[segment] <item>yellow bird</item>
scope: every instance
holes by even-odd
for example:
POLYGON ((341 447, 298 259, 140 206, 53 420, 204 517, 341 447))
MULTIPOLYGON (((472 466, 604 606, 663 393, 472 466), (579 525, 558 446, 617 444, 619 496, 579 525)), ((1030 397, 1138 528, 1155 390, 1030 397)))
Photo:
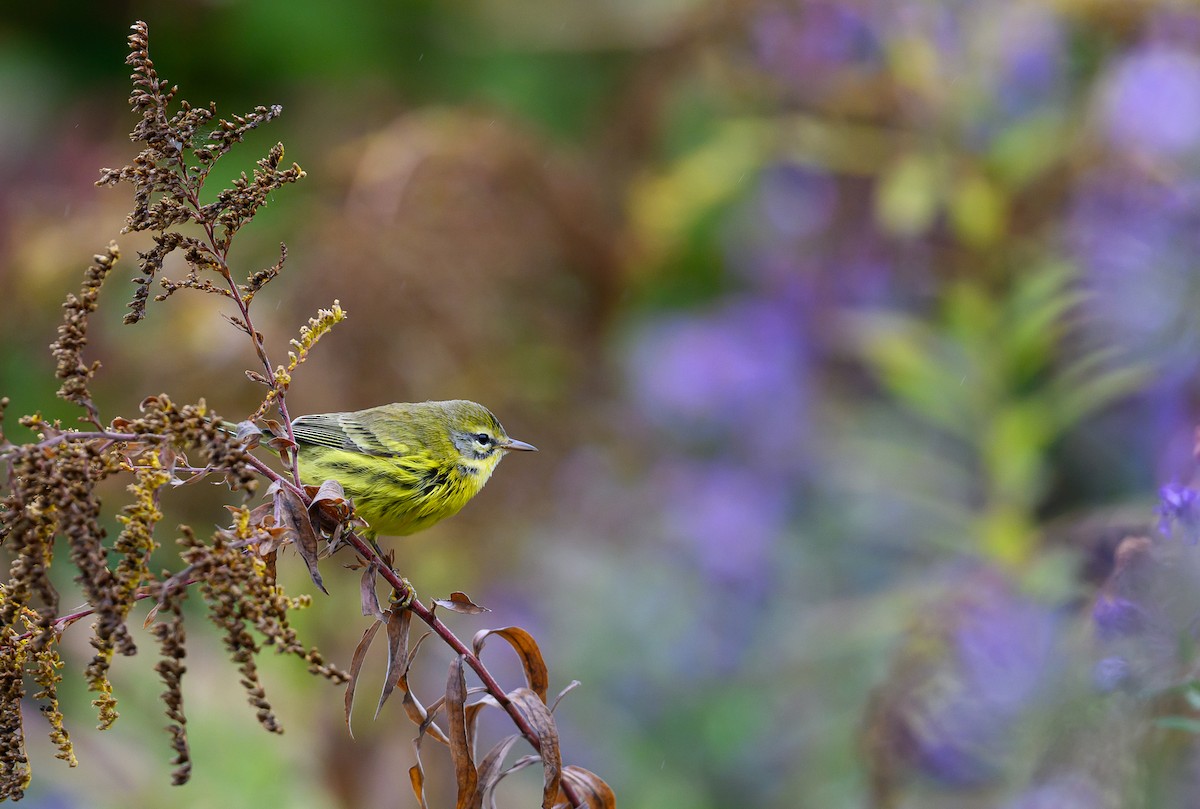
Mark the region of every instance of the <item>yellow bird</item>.
POLYGON ((336 479, 352 499, 357 512, 369 525, 365 536, 372 541, 376 535, 407 535, 424 529, 458 512, 481 490, 507 451, 537 451, 533 445, 510 438, 494 415, 485 406, 466 400, 389 404, 360 411, 300 416, 291 422, 297 445, 301 478, 306 485, 318 485, 328 479, 336 479))

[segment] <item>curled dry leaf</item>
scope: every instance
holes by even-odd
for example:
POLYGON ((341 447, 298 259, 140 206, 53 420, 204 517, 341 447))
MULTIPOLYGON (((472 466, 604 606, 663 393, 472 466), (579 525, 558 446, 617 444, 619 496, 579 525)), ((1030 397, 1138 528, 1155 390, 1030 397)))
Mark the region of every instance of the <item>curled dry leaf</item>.
POLYGON ((471 598, 462 592, 456 591, 450 594, 449 599, 433 599, 433 603, 453 612, 470 615, 479 614, 486 612, 490 612, 490 609, 474 603, 471 598))
POLYGON ((451 756, 454 764, 457 788, 456 809, 475 809, 479 807, 478 776, 466 728, 465 702, 467 693, 464 671, 464 659, 462 655, 457 655, 450 666, 445 695, 445 705, 451 756))
POLYGON ((381 625, 382 621, 376 620, 365 631, 352 656, 347 687, 344 699, 345 707, 345 718, 349 735, 353 738, 351 715, 357 681, 364 661, 371 644, 381 625))
POLYGON ((301 556, 304 560, 313 583, 324 593, 328 595, 317 566, 319 541, 308 512, 298 495, 289 488, 281 487, 274 496, 276 522, 293 532, 294 542, 301 556))
POLYGON ((252 421, 247 420, 238 423, 236 430, 236 439, 248 449, 252 449, 258 446, 260 440, 263 435, 263 431, 252 421))
POLYGON ((366 617, 373 617, 379 620, 383 620, 383 612, 379 602, 375 587, 375 579, 378 568, 377 563, 373 561, 365 565, 360 582, 361 613, 366 617))
POLYGON ((468 695, 482 692, 483 696, 475 702, 467 705, 465 709, 467 732, 473 754, 475 750, 476 729, 479 716, 483 709, 488 707, 501 708, 500 704, 494 698, 487 694, 487 688, 477 687, 468 689, 468 695))
POLYGON ((544 776, 543 809, 552 809, 560 790, 561 772, 562 767, 561 763, 560 742, 554 719, 542 696, 530 689, 518 688, 507 695, 525 717, 538 736, 539 742, 539 756, 543 764, 544 776))
MULTIPOLYGON (((612 789, 604 780, 594 773, 584 768, 573 765, 568 765, 563 768, 562 777, 563 781, 571 786, 576 796, 585 802, 590 809, 616 809, 616 797, 612 789)), ((565 793, 561 796, 566 799, 565 793)))
POLYGON ((348 513, 348 499, 340 482, 333 479, 322 481, 320 486, 315 488, 310 486, 305 487, 307 492, 311 497, 311 508, 319 507, 330 510, 333 515, 344 516, 348 513))
POLYGON ((250 511, 249 524, 261 538, 253 547, 260 555, 267 556, 275 553, 287 540, 291 539, 290 533, 286 527, 277 524, 275 514, 275 508, 273 503, 263 503, 250 511))
POLYGON ((402 677, 406 676, 408 669, 408 659, 407 646, 412 613, 406 609, 391 609, 386 612, 386 621, 389 641, 387 666, 385 680, 375 714, 376 720, 384 704, 402 677))
POLYGON ((479 656, 487 638, 492 635, 500 636, 509 643, 521 658, 528 686, 545 703, 549 682, 548 670, 538 645, 530 633, 520 627, 512 626, 507 628, 482 630, 473 637, 472 645, 475 656, 479 656))
MULTIPOLYGON (((413 740, 414 756, 414 765, 409 769, 410 782, 421 809, 429 809, 424 792, 424 771, 420 753, 426 730, 431 725, 431 721, 420 726, 417 737, 413 740)), ((414 645, 414 653, 416 648, 414 645)))
POLYGON ((551 712, 554 712, 561 701, 568 693, 581 685, 580 681, 576 680, 573 680, 559 692, 550 707, 551 712))
POLYGON ((497 742, 485 755, 478 767, 478 776, 480 799, 482 809, 495 809, 495 803, 494 794, 496 786, 504 775, 502 771, 503 761, 514 744, 523 737, 519 734, 513 734, 497 742))
POLYGON ((427 733, 437 741, 448 744, 448 737, 434 721, 443 697, 428 710, 424 707, 412 692, 408 683, 408 672, 416 658, 423 642, 432 634, 426 631, 412 646, 407 655, 406 664, 395 684, 402 692, 402 705, 408 718, 419 727, 418 738, 422 737, 427 733))
MULTIPOLYGON (((311 500, 309 512, 314 522, 324 534, 331 535, 337 533, 339 528, 351 520, 352 512, 351 503, 339 481, 331 479, 323 482, 319 487, 309 486, 304 487, 311 500)), ((352 522, 353 526, 366 527, 366 522, 356 517, 352 522)), ((331 539, 330 548, 335 547, 337 543, 331 539)))
POLYGON ((296 443, 283 436, 275 436, 266 443, 270 448, 282 454, 286 451, 297 447, 296 443))
POLYGON ((143 624, 143 629, 148 629, 155 620, 161 605, 162 604, 154 604, 148 612, 143 624))

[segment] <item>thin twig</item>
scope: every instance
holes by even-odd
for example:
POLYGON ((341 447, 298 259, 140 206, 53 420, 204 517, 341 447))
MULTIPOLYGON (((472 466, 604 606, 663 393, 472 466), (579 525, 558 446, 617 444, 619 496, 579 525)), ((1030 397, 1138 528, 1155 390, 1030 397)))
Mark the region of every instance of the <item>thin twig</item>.
MULTIPOLYGON (((97 607, 87 607, 57 618, 50 626, 60 632, 75 622, 97 612, 97 607)), ((139 592, 134 595, 134 600, 142 600, 154 597, 154 594, 147 592, 139 592)), ((31 631, 14 637, 14 641, 18 642, 27 640, 35 634, 31 631)), ((198 579, 189 579, 178 583, 177 587, 186 587, 201 581, 198 579)))
MULTIPOLYGON (((41 449, 46 449, 67 441, 86 441, 103 439, 112 442, 118 442, 160 441, 167 440, 170 436, 147 433, 121 433, 109 431, 66 431, 43 439, 31 446, 41 449)), ((18 454, 27 449, 29 445, 11 445, 0 450, 0 457, 6 457, 18 454)))

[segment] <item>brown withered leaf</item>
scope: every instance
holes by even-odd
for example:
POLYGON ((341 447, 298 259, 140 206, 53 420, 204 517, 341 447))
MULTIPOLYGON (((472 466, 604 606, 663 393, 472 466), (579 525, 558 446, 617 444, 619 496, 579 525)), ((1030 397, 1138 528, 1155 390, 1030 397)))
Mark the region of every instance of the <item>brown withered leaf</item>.
MULTIPOLYGON (((567 765, 563 770, 562 777, 563 781, 570 784, 576 796, 585 802, 590 809, 616 809, 616 799, 615 794, 611 788, 604 780, 594 773, 584 768, 573 765, 567 765)), ((560 794, 563 800, 568 800, 564 792, 560 794)))
POLYGON ((517 688, 507 695, 525 717, 538 736, 539 742, 539 757, 543 763, 544 775, 543 809, 552 809, 560 790, 561 772, 562 768, 559 737, 553 716, 544 701, 544 697, 527 688, 517 688))
POLYGON ((361 611, 364 616, 383 620, 383 614, 375 586, 375 579, 378 568, 378 564, 373 561, 363 567, 363 572, 360 582, 360 591, 361 611))
POLYGON ((412 612, 406 609, 401 610, 391 609, 386 612, 386 620, 389 640, 387 668, 384 683, 375 714, 376 720, 384 704, 402 677, 406 676, 408 669, 408 659, 407 648, 412 612))
POLYGON ((238 423, 236 429, 236 439, 248 449, 252 449, 257 447, 263 435, 262 429, 252 421, 247 420, 238 423))
POLYGON ((523 737, 519 734, 513 734, 497 742, 485 755, 478 768, 480 798, 482 809, 495 809, 495 801, 494 794, 496 786, 503 777, 502 772, 503 761, 514 744, 523 737))
MULTIPOLYGON (((319 487, 305 486, 305 491, 311 497, 310 511, 315 523, 327 534, 333 534, 350 519, 352 511, 351 503, 339 481, 330 479, 323 482, 319 487)), ((366 522, 356 517, 352 524, 366 526, 366 522)), ((331 540, 330 549, 336 547, 337 542, 331 540)))
POLYGON ((403 672, 397 681, 396 686, 400 688, 403 695, 402 700, 402 705, 408 718, 419 727, 419 737, 427 733, 438 741, 447 744, 449 740, 445 733, 433 721, 442 702, 442 698, 428 711, 410 690, 408 682, 408 672, 416 658, 423 642, 430 636, 431 632, 425 632, 412 646, 407 656, 407 662, 403 672))
POLYGON ((473 638, 472 645, 475 656, 479 656, 487 638, 492 635, 498 635, 507 641, 520 657, 525 673, 528 687, 545 703, 549 683, 548 670, 537 643, 529 632, 519 627, 511 626, 506 628, 481 630, 473 638))
POLYGON ((309 486, 305 488, 311 496, 311 501, 314 506, 326 502, 337 505, 344 504, 347 500, 342 484, 333 478, 323 481, 313 492, 313 487, 309 486))
POLYGON ((267 446, 281 454, 287 450, 296 448, 296 444, 285 436, 274 436, 267 442, 267 446))
POLYGON ((161 604, 155 604, 148 612, 143 624, 143 629, 148 629, 154 621, 160 608, 161 604))
POLYGON ((323 593, 328 594, 317 566, 319 540, 307 510, 297 494, 289 488, 281 487, 274 495, 276 521, 281 525, 292 531, 295 545, 306 564, 312 581, 323 593))
POLYGON ((486 693, 487 689, 482 687, 468 688, 468 695, 473 695, 477 693, 483 693, 482 697, 474 703, 468 704, 465 708, 467 734, 473 757, 476 749, 476 729, 479 715, 483 709, 489 707, 500 708, 499 703, 492 697, 486 693))
POLYGON ((561 701, 568 693, 581 685, 580 681, 576 680, 573 680, 559 692, 550 707, 551 712, 554 712, 561 701))
POLYGON ((445 705, 451 756, 454 764, 457 788, 456 809, 478 809, 480 805, 478 787, 478 774, 467 735, 465 712, 466 689, 463 655, 457 655, 450 666, 445 695, 445 705))
POLYGON ((274 502, 261 504, 250 511, 249 525, 257 530, 262 537, 252 548, 263 557, 273 556, 282 545, 292 538, 291 533, 287 528, 276 523, 274 502))
POLYGON ((266 569, 267 580, 274 583, 277 581, 277 560, 278 554, 276 550, 272 550, 262 555, 266 569))
POLYGON ((498 780, 528 767, 535 763, 539 763, 542 759, 536 754, 530 754, 517 759, 512 765, 501 773, 498 780))
POLYGON ((270 385, 270 381, 262 374, 253 370, 246 370, 245 374, 251 381, 266 385, 270 385))
POLYGON ((345 718, 349 735, 353 738, 351 719, 351 714, 357 682, 366 655, 375 636, 382 625, 382 621, 376 620, 366 629, 352 656, 347 687, 344 699, 345 707, 345 718))
POLYGON ((459 591, 451 592, 449 599, 432 599, 433 603, 443 607, 448 610, 461 614, 473 615, 491 611, 490 609, 474 603, 469 596, 464 593, 459 591))
POLYGON ((423 725, 419 728, 417 737, 413 740, 414 756, 415 764, 409 769, 410 782, 417 798, 421 809, 429 809, 424 792, 424 771, 420 753, 427 727, 423 725))
POLYGON ((418 754, 416 757, 416 762, 409 770, 410 782, 415 795, 418 800, 420 809, 429 809, 424 792, 424 772, 418 754))

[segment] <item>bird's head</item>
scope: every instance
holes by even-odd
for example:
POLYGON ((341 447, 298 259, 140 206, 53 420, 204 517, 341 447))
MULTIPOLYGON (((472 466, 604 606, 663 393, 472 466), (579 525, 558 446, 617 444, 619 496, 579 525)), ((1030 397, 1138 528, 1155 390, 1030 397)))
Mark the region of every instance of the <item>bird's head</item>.
POLYGON ((461 400, 446 403, 450 438, 460 456, 462 465, 469 469, 490 473, 503 456, 509 451, 536 451, 536 447, 525 442, 510 438, 500 423, 488 409, 474 402, 461 400))

